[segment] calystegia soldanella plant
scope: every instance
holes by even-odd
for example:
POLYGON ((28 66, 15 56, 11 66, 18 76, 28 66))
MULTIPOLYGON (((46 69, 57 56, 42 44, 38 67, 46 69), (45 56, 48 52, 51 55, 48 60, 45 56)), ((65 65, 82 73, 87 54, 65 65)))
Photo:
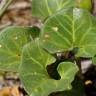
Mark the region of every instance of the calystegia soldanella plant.
MULTIPOLYGON (((28 94, 28 96, 85 96, 84 89, 83 75, 81 67, 81 62, 79 61, 83 58, 91 58, 89 59, 93 61, 94 65, 96 61, 96 19, 92 14, 92 1, 90 0, 32 0, 32 15, 37 18, 41 20, 42 24, 41 28, 35 27, 37 26, 29 27, 11 26, 7 28, 6 28, 0 32, 0 70, 5 71, 19 72, 20 79, 25 89, 28 94)), ((0 12, 1 14, 1 9, 0 12)))

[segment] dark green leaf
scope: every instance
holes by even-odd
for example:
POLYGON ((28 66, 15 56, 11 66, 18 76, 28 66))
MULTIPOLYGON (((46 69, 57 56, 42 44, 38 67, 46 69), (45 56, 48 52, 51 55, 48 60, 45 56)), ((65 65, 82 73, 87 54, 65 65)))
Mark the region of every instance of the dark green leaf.
POLYGON ((38 38, 40 33, 40 29, 39 28, 34 26, 35 27, 30 27, 28 30, 30 33, 33 39, 35 39, 37 37, 38 38))

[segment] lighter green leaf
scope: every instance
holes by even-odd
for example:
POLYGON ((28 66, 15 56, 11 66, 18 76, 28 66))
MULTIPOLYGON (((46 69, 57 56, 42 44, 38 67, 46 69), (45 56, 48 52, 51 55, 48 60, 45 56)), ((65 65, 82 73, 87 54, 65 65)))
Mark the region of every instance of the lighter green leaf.
POLYGON ((29 27, 10 27, 6 28, 2 31, 0 33, 0 70, 9 71, 18 71, 19 66, 21 61, 21 54, 23 46, 27 43, 32 40, 32 36, 33 36, 37 35, 33 32, 35 31, 36 33, 36 27, 35 30, 33 26, 33 28, 29 27))
POLYGON ((51 53, 61 52, 66 51, 73 50, 75 48, 79 48, 79 50, 77 54, 75 55, 78 56, 85 57, 89 57, 94 56, 95 53, 96 55, 96 20, 88 11, 80 9, 75 8, 73 9, 65 9, 57 13, 49 18, 45 23, 42 29, 41 35, 40 39, 41 38, 42 45, 45 49, 51 53))
POLYGON ((23 50, 22 65, 20 67, 20 73, 21 81, 22 81, 24 86, 25 86, 26 91, 28 92, 30 96, 47 96, 52 92, 61 91, 66 90, 70 88, 70 84, 74 79, 74 77, 76 73, 78 70, 77 66, 75 64, 68 62, 64 62, 59 65, 57 71, 58 69, 59 75, 60 73, 61 79, 59 80, 55 80, 51 78, 50 77, 48 74, 46 69, 47 65, 49 65, 55 62, 55 58, 49 54, 41 48, 39 43, 38 40, 37 41, 29 43, 29 44, 25 46, 23 50))
POLYGON ((49 16, 50 16, 57 11, 58 11, 62 9, 68 7, 66 8, 73 7, 75 4, 76 0, 32 0, 32 15, 36 17, 40 17, 39 18, 44 20, 45 19, 49 16))

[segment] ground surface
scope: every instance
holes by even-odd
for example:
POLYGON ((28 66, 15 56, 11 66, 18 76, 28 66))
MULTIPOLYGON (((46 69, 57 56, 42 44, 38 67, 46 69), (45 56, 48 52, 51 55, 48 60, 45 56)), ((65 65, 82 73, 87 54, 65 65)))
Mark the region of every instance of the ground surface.
POLYGON ((14 25, 25 26, 32 26, 33 24, 38 25, 37 20, 32 17, 31 6, 31 0, 12 0, 14 1, 8 8, 8 9, 3 16, 0 21, 0 29, 1 29, 5 27, 13 25, 12 26, 14 25))

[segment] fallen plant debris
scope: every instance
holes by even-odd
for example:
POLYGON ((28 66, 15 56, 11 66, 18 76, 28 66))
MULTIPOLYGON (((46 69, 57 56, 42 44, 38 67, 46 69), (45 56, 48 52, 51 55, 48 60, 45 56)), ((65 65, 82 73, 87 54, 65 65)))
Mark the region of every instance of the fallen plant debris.
POLYGON ((21 96, 17 86, 13 86, 15 87, 6 87, 1 89, 0 92, 0 96, 21 96))

